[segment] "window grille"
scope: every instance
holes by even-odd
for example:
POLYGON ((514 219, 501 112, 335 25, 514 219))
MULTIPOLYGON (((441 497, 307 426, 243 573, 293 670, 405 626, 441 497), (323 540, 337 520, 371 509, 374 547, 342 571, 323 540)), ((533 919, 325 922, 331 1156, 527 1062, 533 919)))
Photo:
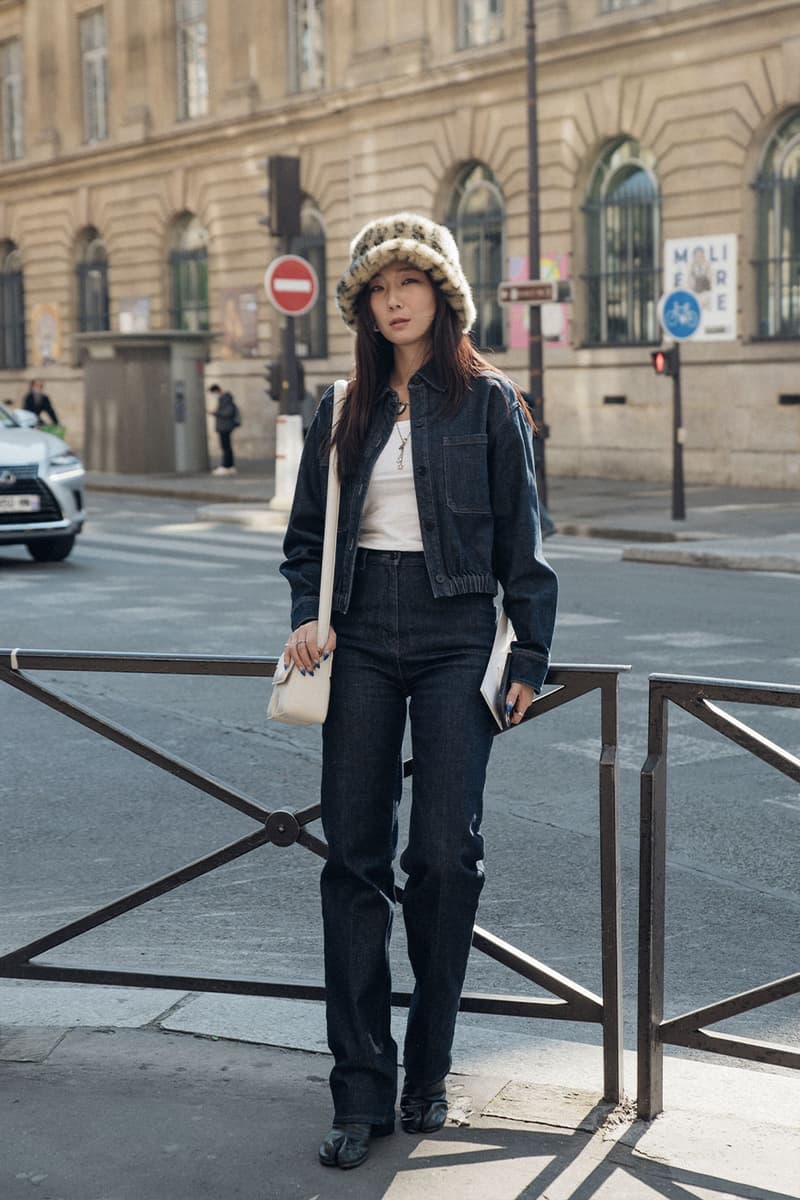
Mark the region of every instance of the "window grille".
POLYGON ((0 115, 2 119, 3 157, 7 160, 21 159, 24 155, 24 120, 21 40, 15 39, 0 45, 0 115))
POLYGON ((21 257, 16 247, 11 243, 6 242, 0 249, 0 369, 20 369, 26 366, 24 282, 21 257))
POLYGON ((178 112, 179 119, 189 119, 205 115, 208 111, 208 42, 205 0, 176 0, 176 36, 177 58, 178 112))
POLYGON ((637 143, 625 142, 612 149, 597 168, 585 208, 587 244, 587 340, 591 344, 637 345, 658 341, 657 303, 661 292, 660 244, 660 199, 654 173, 644 162, 637 143))
POLYGON ((502 309, 497 300, 497 288, 503 277, 505 207, 501 191, 491 170, 482 164, 473 162, 463 171, 454 190, 446 221, 458 244, 464 273, 470 283, 477 312, 477 319, 471 333, 472 341, 481 348, 498 350, 504 347, 504 322, 502 309))
POLYGON ((755 184, 758 217, 756 270, 759 336, 765 337, 800 338, 800 112, 793 115, 771 139, 755 184))
POLYGON ((105 16, 103 10, 97 10, 80 17, 80 39, 82 75, 84 124, 84 137, 87 144, 105 140, 108 136, 107 105, 108 101, 107 56, 107 42, 105 16))
POLYGON ((78 306, 78 332, 96 332, 110 329, 108 282, 108 263, 105 245, 96 230, 90 229, 84 236, 79 251, 79 260, 76 267, 78 306))
POLYGON ((321 217, 312 201, 305 199, 301 211, 301 233, 291 241, 291 252, 301 256, 311 263, 316 272, 319 284, 319 299, 309 313, 295 320, 295 344, 298 355, 305 358, 323 358, 327 356, 326 269, 326 239, 321 217))
POLYGON ((292 86, 294 91, 318 90, 324 86, 325 64, 324 13, 322 0, 290 0, 290 61, 292 65, 292 86))
POLYGON ((501 40, 503 36, 503 0, 458 0, 458 46, 462 49, 487 45, 501 40))
POLYGON ((209 330, 207 233, 196 218, 187 215, 176 224, 174 245, 169 256, 170 280, 170 307, 171 325, 174 330, 202 331, 209 330))

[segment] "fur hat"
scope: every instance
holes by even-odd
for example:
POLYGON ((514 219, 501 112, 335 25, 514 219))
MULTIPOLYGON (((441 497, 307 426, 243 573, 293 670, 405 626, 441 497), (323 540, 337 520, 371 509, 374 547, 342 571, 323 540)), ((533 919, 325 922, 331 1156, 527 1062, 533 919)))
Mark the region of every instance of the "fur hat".
POLYGON ((427 272, 435 283, 439 285, 446 300, 459 316, 463 332, 468 332, 477 317, 470 287, 462 271, 457 243, 448 229, 419 214, 402 212, 369 222, 354 238, 350 247, 350 264, 337 286, 336 299, 340 313, 347 326, 354 330, 357 326, 357 299, 363 288, 380 269, 391 262, 407 262, 427 272))

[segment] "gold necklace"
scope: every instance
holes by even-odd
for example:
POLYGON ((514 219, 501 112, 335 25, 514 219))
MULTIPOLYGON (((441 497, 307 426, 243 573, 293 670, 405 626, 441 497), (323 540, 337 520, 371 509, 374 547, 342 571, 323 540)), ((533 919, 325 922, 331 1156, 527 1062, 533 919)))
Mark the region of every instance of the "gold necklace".
POLYGON ((402 471, 404 468, 404 452, 411 435, 411 431, 409 426, 409 431, 404 439, 400 432, 398 423, 395 423, 395 427, 400 444, 400 448, 397 455, 396 462, 397 471, 402 471))

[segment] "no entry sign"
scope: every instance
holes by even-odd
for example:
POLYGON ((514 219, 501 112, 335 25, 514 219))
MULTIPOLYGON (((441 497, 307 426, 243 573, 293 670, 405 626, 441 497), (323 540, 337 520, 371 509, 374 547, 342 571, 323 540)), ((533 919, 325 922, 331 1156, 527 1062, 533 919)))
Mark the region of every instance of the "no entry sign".
POLYGON ((302 316, 310 310, 317 301, 319 293, 319 284, 315 270, 309 262, 300 256, 290 254, 281 256, 272 261, 265 274, 265 288, 268 299, 279 312, 294 317, 302 316))

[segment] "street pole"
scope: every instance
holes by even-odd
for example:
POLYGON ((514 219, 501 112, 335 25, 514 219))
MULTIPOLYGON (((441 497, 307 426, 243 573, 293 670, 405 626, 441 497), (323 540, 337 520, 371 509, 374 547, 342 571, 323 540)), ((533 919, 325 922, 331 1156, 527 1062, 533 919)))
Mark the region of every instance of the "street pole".
POLYGON ((279 413, 284 414, 298 414, 301 410, 300 398, 297 393, 297 385, 298 373, 296 356, 294 318, 285 314, 281 320, 280 332, 281 352, 281 391, 279 399, 279 413))
MULTIPOLYGON (((536 49, 535 0, 527 0, 526 36, 527 62, 528 167, 528 216, 529 278, 539 279, 540 275, 540 239, 536 49)), ((545 442, 547 435, 544 412, 543 359, 540 305, 528 306, 529 323, 528 356, 529 384, 528 389, 534 419, 540 434, 534 440, 534 457, 539 495, 543 507, 547 507, 547 482, 545 464, 545 442)))
POLYGON ((672 520, 686 519, 683 463, 683 448, 685 433, 682 423, 682 406, 680 356, 680 344, 676 343, 674 350, 673 399, 673 460, 672 483, 672 520))

